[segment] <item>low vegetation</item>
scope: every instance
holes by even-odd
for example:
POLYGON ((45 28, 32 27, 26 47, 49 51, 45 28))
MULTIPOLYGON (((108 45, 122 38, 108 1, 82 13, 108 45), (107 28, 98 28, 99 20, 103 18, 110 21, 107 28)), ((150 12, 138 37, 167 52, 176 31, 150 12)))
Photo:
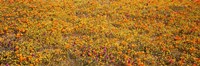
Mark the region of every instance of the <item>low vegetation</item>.
POLYGON ((42 65, 77 66, 97 66, 101 65, 106 66, 153 66, 168 65, 177 66, 181 65, 185 66, 188 65, 199 66, 200 64, 200 1, 198 0, 193 1, 189 0, 47 0, 0 0, 0 65, 13 66, 27 65, 34 66, 42 65))

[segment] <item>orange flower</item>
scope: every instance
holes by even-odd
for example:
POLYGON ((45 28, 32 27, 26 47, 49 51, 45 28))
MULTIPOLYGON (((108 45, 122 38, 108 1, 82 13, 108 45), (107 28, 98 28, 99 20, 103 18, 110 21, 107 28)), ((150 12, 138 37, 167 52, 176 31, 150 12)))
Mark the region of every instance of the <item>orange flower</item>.
POLYGON ((32 56, 28 56, 28 60, 31 60, 32 58, 32 56))
POLYGON ((15 54, 18 56, 19 51, 15 51, 15 54))
POLYGON ((193 64, 193 66, 197 66, 197 64, 193 64))
POLYGON ((20 56, 19 59, 20 62, 24 61, 26 59, 22 56, 20 56))
POLYGON ((193 0, 195 3, 200 4, 200 0, 193 0))
POLYGON ((22 66, 19 64, 17 64, 17 66, 22 66))
POLYGON ((129 56, 125 54, 124 57, 126 59, 130 58, 129 57, 129 56))
POLYGON ((176 40, 180 40, 183 39, 179 36, 175 36, 174 39, 176 40))
POLYGON ((138 58, 137 61, 138 63, 141 62, 141 59, 138 58))
POLYGON ((16 45, 15 50, 19 50, 19 46, 17 46, 16 45))
POLYGON ((21 57, 23 55, 21 54, 17 54, 17 57, 21 57))
POLYGON ((138 66, 145 66, 144 63, 139 63, 138 66))
POLYGON ((137 46, 134 44, 132 44, 131 47, 134 48, 137 46))
POLYGON ((121 44, 123 45, 127 45, 128 43, 124 41, 122 41, 121 44))
POLYGON ((67 30, 63 29, 62 28, 61 32, 65 32, 67 30))
POLYGON ((4 34, 4 31, 0 30, 0 34, 4 34))
POLYGON ((129 49, 126 51, 129 53, 132 51, 129 49))
POLYGON ((163 46, 162 51, 167 51, 167 49, 168 48, 164 47, 163 46))
POLYGON ((4 30, 7 31, 8 29, 8 27, 5 27, 4 30))
POLYGON ((121 52, 120 50, 118 53, 119 55, 123 53, 121 52))
POLYGON ((18 38, 22 36, 24 34, 18 33, 16 35, 17 39, 18 38))
POLYGON ((65 48, 68 49, 71 47, 68 43, 66 46, 65 44, 65 48))
POLYGON ((38 63, 39 63, 39 59, 35 59, 35 62, 38 63))
POLYGON ((88 53, 88 56, 92 56, 92 54, 90 53, 88 53))
POLYGON ((193 58, 195 61, 200 62, 200 58, 193 58))
POLYGON ((198 49, 194 48, 196 47, 191 47, 190 50, 190 52, 192 52, 198 49))
POLYGON ((129 22, 128 19, 126 19, 122 20, 126 23, 129 22))
POLYGON ((132 66, 131 63, 126 63, 126 66, 132 66))
POLYGON ((13 3, 15 1, 13 0, 9 0, 9 3, 13 3))
POLYGON ((35 51, 34 50, 31 46, 29 50, 31 51, 29 52, 31 52, 35 51))
POLYGON ((0 41, 1 43, 4 39, 5 38, 1 38, 0 36, 0 41))
POLYGON ((140 52, 135 52, 135 55, 140 55, 144 54, 144 51, 138 51, 140 52))
POLYGON ((18 30, 21 32, 25 32, 25 29, 22 28, 18 30))
POLYGON ((35 66, 32 64, 28 65, 31 66, 35 66))

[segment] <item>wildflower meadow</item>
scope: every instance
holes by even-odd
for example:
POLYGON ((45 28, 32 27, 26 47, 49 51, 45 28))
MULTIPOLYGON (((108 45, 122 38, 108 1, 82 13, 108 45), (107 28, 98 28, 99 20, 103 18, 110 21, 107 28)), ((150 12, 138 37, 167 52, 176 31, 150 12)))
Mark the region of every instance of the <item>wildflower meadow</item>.
POLYGON ((200 0, 0 0, 0 66, 200 66, 200 0))

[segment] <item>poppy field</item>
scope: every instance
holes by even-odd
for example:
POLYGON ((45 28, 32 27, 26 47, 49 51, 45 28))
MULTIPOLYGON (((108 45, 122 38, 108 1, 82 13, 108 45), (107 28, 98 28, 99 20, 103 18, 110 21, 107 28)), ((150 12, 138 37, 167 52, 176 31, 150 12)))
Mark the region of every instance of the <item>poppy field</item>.
POLYGON ((163 66, 200 66, 200 0, 0 0, 0 66, 43 66, 41 65, 50 66, 163 66))

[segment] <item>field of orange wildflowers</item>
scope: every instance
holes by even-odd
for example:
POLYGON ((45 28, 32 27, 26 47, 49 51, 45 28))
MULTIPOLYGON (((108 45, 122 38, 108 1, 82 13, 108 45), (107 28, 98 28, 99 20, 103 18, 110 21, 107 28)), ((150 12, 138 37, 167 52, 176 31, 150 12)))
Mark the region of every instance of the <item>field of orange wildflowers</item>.
POLYGON ((200 0, 0 0, 0 65, 4 66, 21 66, 28 65, 32 66, 49 65, 67 66, 65 65, 74 66, 121 66, 159 66, 163 65, 176 66, 187 66, 185 65, 194 66, 200 66, 200 0))

